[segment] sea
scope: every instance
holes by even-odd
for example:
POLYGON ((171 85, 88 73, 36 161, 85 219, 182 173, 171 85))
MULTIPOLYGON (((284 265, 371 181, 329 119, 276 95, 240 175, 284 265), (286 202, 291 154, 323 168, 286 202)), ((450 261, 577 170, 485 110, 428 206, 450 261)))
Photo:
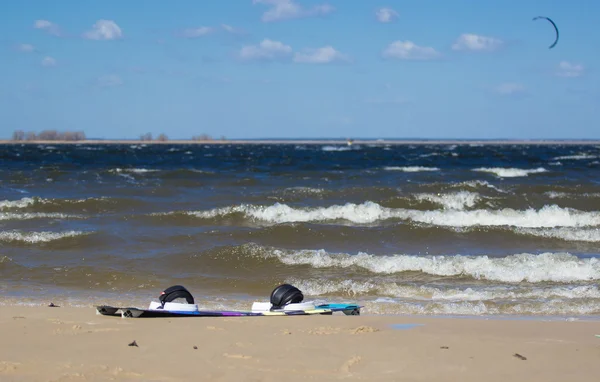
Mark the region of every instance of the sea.
POLYGON ((330 142, 311 143, 111 144, 0 144, 0 305, 49 305, 90 307, 103 305, 147 307, 167 286, 182 285, 190 291, 201 309, 249 309, 253 301, 268 301, 273 288, 287 282, 301 289, 307 301, 361 303, 362 314, 447 316, 600 318, 600 144, 389 143, 369 141, 351 144, 330 142))

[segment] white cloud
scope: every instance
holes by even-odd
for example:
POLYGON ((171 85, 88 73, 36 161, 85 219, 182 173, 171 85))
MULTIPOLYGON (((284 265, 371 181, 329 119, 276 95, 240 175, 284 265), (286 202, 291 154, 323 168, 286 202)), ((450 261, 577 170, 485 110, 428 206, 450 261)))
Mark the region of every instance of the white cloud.
POLYGON ((399 14, 394 10, 390 8, 383 7, 376 10, 375 15, 379 22, 384 23, 388 23, 398 18, 399 14))
POLYGON ((556 75, 563 77, 578 77, 584 74, 585 69, 582 64, 577 64, 571 63, 567 61, 563 61, 559 63, 558 68, 556 75))
POLYGON ((123 81, 119 76, 115 75, 106 75, 98 78, 97 81, 98 86, 103 87, 112 87, 121 86, 123 83, 123 81))
POLYGON ((516 83, 504 83, 499 85, 493 90, 497 93, 503 95, 516 95, 525 93, 525 88, 522 84, 516 83))
POLYGON ((221 24, 221 29, 222 29, 228 33, 233 34, 239 35, 246 34, 246 32, 242 29, 233 27, 233 26, 225 24, 221 24))
POLYGON ((18 46, 18 50, 19 50, 22 52, 29 53, 34 51, 35 49, 33 45, 29 44, 21 44, 18 46))
POLYGON ((236 31, 236 29, 235 28, 231 26, 226 24, 222 24, 221 26, 223 30, 224 30, 230 33, 235 33, 236 31))
POLYGON ((316 5, 307 9, 292 0, 253 0, 253 4, 263 4, 271 7, 265 12, 264 12, 261 18, 262 22, 270 22, 293 19, 305 17, 325 15, 333 12, 335 8, 327 4, 316 5))
POLYGON ((308 49, 304 52, 299 52, 295 54, 294 58, 294 62, 301 63, 305 63, 322 64, 334 62, 345 61, 350 61, 350 58, 344 54, 338 51, 331 46, 325 46, 325 47, 314 49, 308 49))
POLYGON ((84 38, 92 40, 113 40, 121 38, 123 35, 121 28, 112 20, 105 20, 101 19, 96 22, 92 27, 92 29, 84 33, 84 38))
POLYGON ((504 44, 503 41, 497 38, 484 36, 473 34, 461 34, 452 46, 452 50, 462 51, 466 50, 475 51, 494 51, 500 48, 504 44))
POLYGON ((249 45, 242 48, 239 54, 240 58, 244 60, 273 60, 290 57, 292 54, 292 49, 291 47, 280 42, 268 39, 264 39, 259 45, 249 45))
POLYGON ((203 27, 185 29, 182 33, 183 37, 192 38, 194 38, 204 36, 209 34, 213 32, 215 30, 214 29, 210 27, 202 26, 203 27))
POLYGON ((34 23, 34 28, 43 30, 52 35, 59 36, 61 35, 60 29, 57 24, 55 24, 47 20, 36 20, 34 23))
POLYGON ((41 65, 46 67, 55 66, 57 62, 56 61, 55 59, 49 56, 45 56, 41 61, 41 65))
POLYGON ((405 60, 432 60, 440 57, 441 54, 431 47, 425 47, 419 46, 410 41, 395 41, 388 46, 383 52, 382 54, 384 58, 391 58, 405 60))

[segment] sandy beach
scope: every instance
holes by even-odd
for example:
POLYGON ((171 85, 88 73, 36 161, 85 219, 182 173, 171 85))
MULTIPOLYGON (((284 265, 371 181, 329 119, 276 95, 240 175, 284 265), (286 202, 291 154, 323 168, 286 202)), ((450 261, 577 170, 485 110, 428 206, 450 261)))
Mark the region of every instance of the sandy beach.
POLYGON ((550 321, 414 317, 404 316, 328 316, 130 319, 97 315, 93 308, 3 306, 0 310, 0 332, 3 340, 0 349, 0 381, 11 381, 255 381, 354 380, 379 381, 597 381, 600 370, 600 337, 600 323, 588 321, 550 321), (137 346, 129 346, 134 340, 137 346))

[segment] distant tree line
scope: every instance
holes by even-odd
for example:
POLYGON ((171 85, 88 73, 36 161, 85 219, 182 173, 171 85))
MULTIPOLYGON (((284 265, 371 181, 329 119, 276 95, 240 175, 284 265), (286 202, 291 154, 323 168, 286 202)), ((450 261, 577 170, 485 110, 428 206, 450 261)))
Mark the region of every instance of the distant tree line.
POLYGON ((60 132, 56 130, 44 130, 38 133, 31 131, 27 132, 20 130, 14 131, 12 141, 80 141, 86 139, 85 133, 82 131, 71 132, 71 131, 60 132))
MULTIPOLYGON (((12 139, 14 141, 79 141, 86 140, 86 134, 82 131, 71 132, 71 131, 60 132, 56 130, 44 130, 38 133, 31 131, 27 132, 20 130, 18 130, 13 132, 12 139)), ((192 137, 192 141, 210 141, 214 139, 208 134, 202 134, 200 135, 196 135, 192 137)), ((138 138, 142 141, 154 141, 152 133, 145 133, 138 138)), ((162 133, 157 136, 156 141, 163 142, 167 142, 169 139, 167 135, 162 133)), ((225 136, 221 136, 220 140, 226 140, 225 136)))
MULTIPOLYGON (((209 135, 207 134, 202 134, 200 135, 196 135, 192 136, 192 140, 195 141, 210 141, 214 139, 209 135)), ((150 133, 146 133, 142 135, 141 134, 140 139, 142 141, 152 141, 154 136, 150 133)), ((156 138, 157 141, 164 142, 168 141, 168 137, 166 134, 162 133, 156 138)), ((220 140, 226 140, 226 136, 221 136, 220 140)))

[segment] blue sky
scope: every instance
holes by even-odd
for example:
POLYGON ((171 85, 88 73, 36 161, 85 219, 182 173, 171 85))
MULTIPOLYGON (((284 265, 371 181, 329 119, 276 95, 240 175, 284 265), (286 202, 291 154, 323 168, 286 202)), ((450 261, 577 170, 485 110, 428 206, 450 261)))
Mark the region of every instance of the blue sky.
POLYGON ((577 0, 567 1, 501 0, 410 0, 233 0, 211 1, 117 0, 91 1, 5 0, 0 13, 0 137, 9 138, 14 130, 83 130, 90 138, 136 138, 145 133, 165 133, 172 139, 186 139, 203 133, 230 138, 539 138, 600 138, 600 83, 597 72, 600 62, 600 32, 596 24, 600 2, 577 0), (531 21, 534 16, 548 16, 556 22, 562 34, 556 48, 548 49, 555 36, 553 26, 545 20, 531 21))

